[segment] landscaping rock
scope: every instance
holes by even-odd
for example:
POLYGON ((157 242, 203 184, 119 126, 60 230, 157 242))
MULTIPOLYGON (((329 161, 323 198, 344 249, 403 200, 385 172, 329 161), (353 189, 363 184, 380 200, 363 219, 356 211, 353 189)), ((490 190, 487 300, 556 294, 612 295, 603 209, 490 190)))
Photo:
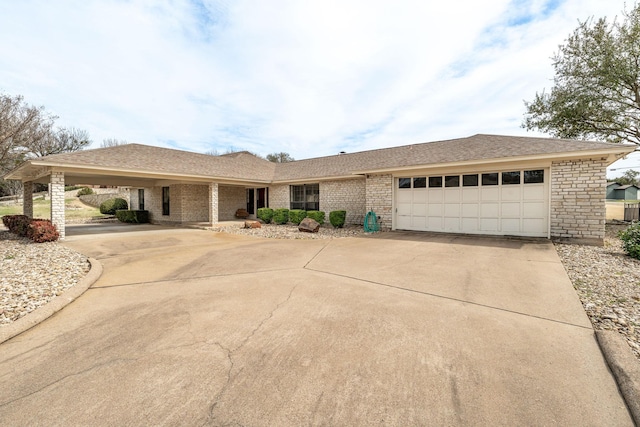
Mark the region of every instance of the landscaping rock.
POLYGON ((320 227, 320 224, 316 221, 310 218, 304 218, 300 223, 298 227, 298 230, 302 232, 317 233, 320 227))
POLYGON ((245 221, 244 226, 244 228, 250 229, 255 228, 261 228, 261 223, 258 221, 245 221))

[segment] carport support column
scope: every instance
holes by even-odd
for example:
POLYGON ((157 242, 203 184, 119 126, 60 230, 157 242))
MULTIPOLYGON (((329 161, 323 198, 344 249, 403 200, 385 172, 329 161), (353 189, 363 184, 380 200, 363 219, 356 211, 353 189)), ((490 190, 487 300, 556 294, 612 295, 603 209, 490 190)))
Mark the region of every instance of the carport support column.
POLYGON ((209 183, 209 219, 212 225, 218 223, 218 183, 209 183))
POLYGON ((64 240, 65 236, 65 193, 64 172, 52 172, 50 181, 51 201, 51 220, 58 230, 60 236, 60 240, 64 240))
POLYGON ((33 218, 33 181, 27 181, 23 183, 23 214, 29 218, 33 218))

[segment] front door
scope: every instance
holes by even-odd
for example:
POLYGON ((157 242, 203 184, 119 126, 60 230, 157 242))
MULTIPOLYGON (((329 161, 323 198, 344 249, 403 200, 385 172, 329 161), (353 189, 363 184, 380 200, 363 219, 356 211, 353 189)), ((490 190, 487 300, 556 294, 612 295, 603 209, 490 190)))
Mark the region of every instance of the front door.
POLYGON ((246 190, 247 208, 247 212, 251 215, 255 214, 254 208, 255 206, 255 193, 253 188, 251 188, 246 190))
POLYGON ((263 208, 268 206, 267 193, 267 188, 258 188, 257 191, 257 207, 258 209, 263 208))

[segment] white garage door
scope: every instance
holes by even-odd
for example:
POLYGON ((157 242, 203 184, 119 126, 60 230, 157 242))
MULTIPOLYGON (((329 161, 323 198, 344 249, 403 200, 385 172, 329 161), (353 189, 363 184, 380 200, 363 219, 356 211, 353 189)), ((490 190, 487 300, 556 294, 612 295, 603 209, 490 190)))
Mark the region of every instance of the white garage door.
POLYGON ((395 180, 396 229, 407 230, 526 236, 546 237, 548 233, 548 169, 523 169, 493 172, 425 176, 400 177, 395 180))

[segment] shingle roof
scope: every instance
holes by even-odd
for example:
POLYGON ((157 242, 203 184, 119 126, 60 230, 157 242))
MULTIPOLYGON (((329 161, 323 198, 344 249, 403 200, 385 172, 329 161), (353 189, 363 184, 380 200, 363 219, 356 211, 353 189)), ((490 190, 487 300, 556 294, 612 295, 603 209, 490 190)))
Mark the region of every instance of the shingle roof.
POLYGON ((623 149, 621 145, 608 143, 544 138, 502 136, 478 134, 471 137, 388 148, 303 160, 279 165, 275 172, 274 181, 281 181, 322 177, 343 176, 349 173, 418 166, 425 166, 451 163, 497 159, 516 157, 598 150, 628 151, 632 148, 623 149))
MULTIPOLYGON (((634 146, 596 142, 543 138, 501 136, 480 134, 465 138, 417 144, 309 159, 280 164, 272 163, 246 152, 233 153, 228 155, 216 156, 137 144, 132 144, 53 155, 32 160, 33 167, 38 165, 113 170, 115 175, 119 171, 131 171, 172 175, 195 176, 213 179, 236 179, 242 181, 281 182, 312 179, 325 179, 348 176, 354 173, 360 173, 416 167, 452 164, 462 162, 478 162, 545 155, 552 156, 561 156, 567 153, 605 152, 614 155, 625 154, 633 150, 634 146)), ((23 166, 7 176, 20 177, 23 166)))
POLYGON ((120 170, 134 170, 144 172, 164 173, 195 176, 215 177, 231 179, 235 178, 245 180, 250 179, 262 181, 270 181, 274 175, 275 164, 259 158, 247 152, 241 152, 231 155, 215 156, 139 144, 125 144, 125 145, 52 155, 37 159, 38 163, 42 162, 60 164, 77 165, 85 167, 90 166, 120 170))

